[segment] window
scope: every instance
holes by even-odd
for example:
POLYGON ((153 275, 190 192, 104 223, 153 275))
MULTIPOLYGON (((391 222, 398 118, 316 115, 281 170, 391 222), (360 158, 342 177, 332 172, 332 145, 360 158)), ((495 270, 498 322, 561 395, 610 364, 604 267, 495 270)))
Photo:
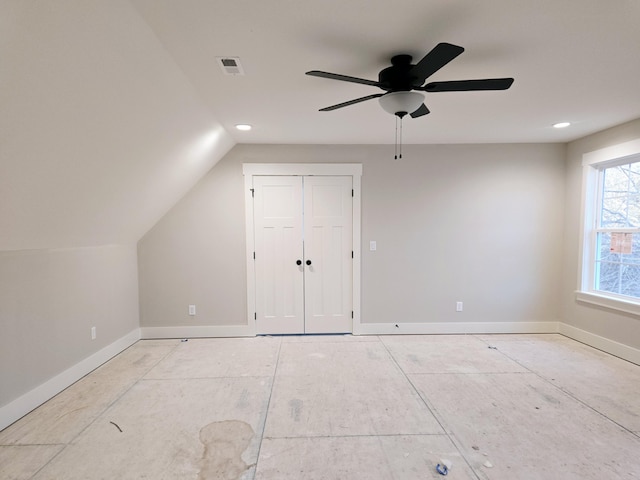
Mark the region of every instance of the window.
POLYGON ((599 169, 598 182, 598 201, 596 215, 596 224, 593 230, 595 241, 594 290, 640 298, 640 161, 599 169))
POLYGON ((640 139, 586 154, 583 158, 584 178, 584 216, 581 284, 577 299, 640 314, 640 139))

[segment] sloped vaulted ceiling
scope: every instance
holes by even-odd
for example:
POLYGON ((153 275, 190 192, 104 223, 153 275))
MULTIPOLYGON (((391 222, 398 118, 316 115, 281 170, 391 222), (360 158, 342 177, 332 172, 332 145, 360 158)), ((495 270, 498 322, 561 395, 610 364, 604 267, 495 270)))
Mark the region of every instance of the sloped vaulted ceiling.
POLYGON ((509 91, 435 93, 427 98, 431 115, 405 121, 403 136, 405 144, 464 143, 563 143, 640 117, 640 97, 637 93, 640 0, 538 0, 529 2, 458 0, 235 0, 0 0, 0 250, 64 247, 135 242, 236 142, 246 143, 359 144, 393 144, 395 120, 373 100, 328 113, 317 109, 378 91, 367 86, 306 76, 304 72, 315 68, 374 80, 393 54, 407 53, 419 58, 441 41, 465 46, 465 53, 433 75, 432 81, 507 76, 517 79, 509 91), (246 76, 224 76, 215 60, 217 56, 240 56, 246 76), (252 132, 235 132, 234 123, 253 123, 252 132), (574 124, 560 131, 550 125, 565 120, 574 124))
POLYGON ((128 1, 57 0, 53 2, 19 1, 2 1, 0 19, 0 187, 0 250, 70 247, 135 242, 233 146, 234 142, 198 97, 190 83, 128 1))

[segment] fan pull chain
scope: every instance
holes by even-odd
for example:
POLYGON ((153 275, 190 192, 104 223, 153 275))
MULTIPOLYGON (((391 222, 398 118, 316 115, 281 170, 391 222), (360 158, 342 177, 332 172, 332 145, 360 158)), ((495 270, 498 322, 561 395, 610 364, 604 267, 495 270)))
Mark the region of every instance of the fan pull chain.
POLYGON ((395 154, 394 159, 402 159, 402 139, 403 117, 405 115, 396 114, 396 120, 395 143, 395 154), (398 127, 398 122, 400 126, 398 127))
POLYGON ((400 117, 400 132, 399 151, 399 158, 402 159, 402 144, 403 126, 403 117, 400 117))
POLYGON ((398 116, 395 116, 395 143, 394 148, 395 146, 394 155, 395 153, 394 158, 396 161, 398 158, 398 116))

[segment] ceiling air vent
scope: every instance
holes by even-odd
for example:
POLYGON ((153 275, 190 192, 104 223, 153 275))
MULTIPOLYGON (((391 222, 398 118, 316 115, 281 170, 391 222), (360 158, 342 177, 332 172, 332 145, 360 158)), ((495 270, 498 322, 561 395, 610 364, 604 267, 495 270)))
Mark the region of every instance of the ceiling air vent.
POLYGON ((216 61, 217 60, 222 70, 225 75, 244 75, 244 71, 240 63, 239 57, 216 57, 216 61))

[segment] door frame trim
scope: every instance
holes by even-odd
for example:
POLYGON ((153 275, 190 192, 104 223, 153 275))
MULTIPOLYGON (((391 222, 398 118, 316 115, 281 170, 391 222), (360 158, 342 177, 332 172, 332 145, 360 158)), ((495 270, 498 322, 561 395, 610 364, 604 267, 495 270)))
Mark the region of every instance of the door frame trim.
POLYGON ((243 163, 243 169, 245 196, 245 212, 247 292, 247 324, 251 335, 257 335, 255 315, 256 297, 255 272, 253 261, 253 256, 255 239, 254 232, 254 219, 252 189, 254 176, 275 176, 279 175, 294 176, 352 176, 353 199, 352 238, 354 256, 352 266, 352 296, 353 314, 352 331, 355 335, 360 329, 361 317, 361 188, 362 164, 337 163, 333 164, 292 163, 278 164, 267 164, 243 163))

